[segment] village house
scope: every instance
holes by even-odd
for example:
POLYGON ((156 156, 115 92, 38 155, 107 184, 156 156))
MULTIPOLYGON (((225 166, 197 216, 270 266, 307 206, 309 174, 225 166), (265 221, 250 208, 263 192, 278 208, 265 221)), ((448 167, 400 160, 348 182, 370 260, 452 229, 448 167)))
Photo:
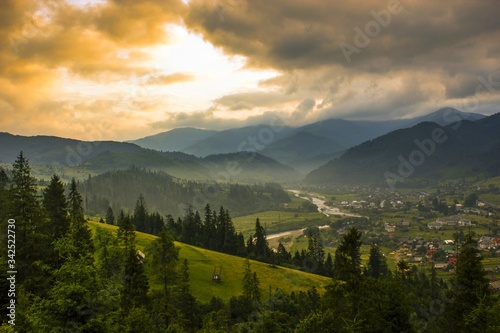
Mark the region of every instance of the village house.
POLYGON ((481 249, 490 249, 494 247, 495 246, 494 237, 484 236, 483 236, 479 239, 478 244, 481 249))
POLYGON ((455 227, 457 226, 462 227, 471 226, 473 225, 471 221, 458 215, 453 215, 451 216, 438 218, 435 222, 432 222, 428 223, 428 228, 436 230, 449 227, 455 227))
POLYGON ((442 269, 446 268, 448 264, 446 263, 435 263, 434 266, 435 269, 442 269))
POLYGON ((413 262, 420 263, 424 262, 423 261, 423 257, 421 256, 414 256, 413 258, 413 262))
POLYGON ((433 222, 429 222, 427 225, 429 229, 434 230, 438 230, 442 228, 442 223, 440 222, 436 222, 437 221, 433 222))
POLYGON ((408 230, 410 226, 410 222, 402 220, 401 220, 396 223, 397 227, 398 227, 403 230, 408 230))
POLYGON ((385 223, 385 229, 387 233, 395 233, 396 231, 396 226, 393 225, 388 223, 385 223))

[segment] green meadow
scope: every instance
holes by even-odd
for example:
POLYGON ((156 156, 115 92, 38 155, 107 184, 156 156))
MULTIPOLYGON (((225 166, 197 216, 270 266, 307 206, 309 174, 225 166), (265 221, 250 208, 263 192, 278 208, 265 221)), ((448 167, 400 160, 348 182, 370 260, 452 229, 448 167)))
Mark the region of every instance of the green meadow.
MULTIPOLYGON (((220 253, 181 243, 175 243, 179 248, 180 262, 187 258, 189 267, 190 287, 193 294, 200 301, 207 302, 214 296, 219 297, 225 301, 229 300, 232 296, 242 294, 242 282, 245 258, 220 253), (212 282, 212 275, 215 268, 218 274, 221 269, 221 283, 212 282)), ((277 266, 273 267, 268 264, 250 260, 252 271, 256 272, 260 282, 262 294, 267 298, 270 290, 280 289, 288 292, 306 290, 315 287, 321 292, 332 279, 308 273, 277 266)), ((138 249, 144 252, 147 260, 148 255, 147 250, 149 244, 155 240, 156 236, 138 232, 136 237, 138 249)), ((117 227, 90 221, 89 226, 94 231, 98 228, 103 228, 115 232, 117 227)), ((153 284, 152 289, 158 289, 161 287, 153 284)))
POLYGON ((246 236, 254 233, 255 229, 255 222, 258 217, 261 223, 265 228, 268 235, 270 234, 293 230, 301 229, 310 226, 316 225, 316 226, 328 224, 330 221, 328 217, 318 212, 302 213, 286 211, 267 211, 259 213, 238 217, 232 219, 236 230, 243 233, 246 236))

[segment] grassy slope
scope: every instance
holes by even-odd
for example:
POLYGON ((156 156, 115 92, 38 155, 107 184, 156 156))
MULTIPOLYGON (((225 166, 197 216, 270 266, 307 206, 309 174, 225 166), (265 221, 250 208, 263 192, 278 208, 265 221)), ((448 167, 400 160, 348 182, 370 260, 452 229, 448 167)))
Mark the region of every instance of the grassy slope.
MULTIPOLYGON (((239 257, 229 255, 207 250, 182 243, 176 242, 176 246, 180 247, 180 260, 187 259, 189 264, 190 281, 190 285, 193 295, 198 299, 202 301, 208 301, 214 296, 220 297, 224 300, 228 300, 234 295, 242 294, 242 283, 244 259, 239 257), (222 265, 222 282, 218 284, 211 281, 212 274, 215 266, 218 270, 222 265)), ((277 288, 290 292, 292 291, 307 290, 314 286, 321 292, 331 279, 324 277, 299 271, 281 267, 273 268, 267 264, 254 261, 251 261, 251 270, 257 273, 264 298, 267 298, 270 286, 273 290, 277 288)), ((139 249, 143 251, 156 237, 151 235, 138 232, 136 237, 139 249)), ((118 227, 92 222, 91 221, 90 226, 94 231, 97 228, 104 228, 112 231, 116 231, 118 227)), ((147 252, 145 252, 147 260, 147 252)))

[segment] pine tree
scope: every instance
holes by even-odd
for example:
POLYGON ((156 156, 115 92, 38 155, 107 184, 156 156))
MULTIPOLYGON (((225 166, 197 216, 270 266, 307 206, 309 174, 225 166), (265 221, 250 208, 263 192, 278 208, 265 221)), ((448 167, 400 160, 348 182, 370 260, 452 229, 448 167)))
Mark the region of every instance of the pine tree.
POLYGON ((248 256, 251 258, 255 258, 255 250, 254 239, 252 235, 250 235, 247 240, 246 243, 246 247, 248 256))
POLYGON ((248 301, 252 303, 259 302, 261 298, 260 285, 258 278, 255 272, 252 272, 250 265, 249 259, 246 259, 244 265, 243 288, 243 295, 248 301))
POLYGON ((96 253, 97 258, 96 262, 99 274, 104 279, 118 279, 122 268, 122 259, 117 237, 112 232, 102 228, 97 228, 95 233, 96 253))
POLYGON ((68 213, 68 204, 64 192, 64 186, 57 175, 53 175, 49 186, 43 190, 43 195, 42 204, 46 214, 49 219, 49 226, 50 236, 55 240, 56 240, 64 236, 68 233, 70 224, 68 213))
POLYGON ((300 268, 301 267, 302 267, 303 262, 303 258, 301 256, 300 252, 297 250, 296 250, 293 257, 293 261, 294 265, 300 268))
POLYGON ((59 269, 54 270, 55 282, 47 296, 34 302, 29 312, 28 321, 32 326, 25 325, 25 329, 30 332, 61 332, 70 330, 75 332, 96 331, 102 331, 106 329, 102 320, 104 315, 99 310, 104 307, 99 298, 99 285, 95 267, 91 264, 89 265, 87 258, 75 255, 77 251, 70 236, 66 235, 55 241, 55 248, 58 253, 59 257, 63 258, 63 264, 59 269))
POLYGON ((163 231, 165 230, 165 221, 161 215, 157 212, 148 216, 147 221, 148 221, 147 228, 147 232, 154 235, 158 235, 163 231))
POLYGON ((255 240, 254 253, 255 251, 255 257, 261 260, 265 260, 268 258, 269 254, 269 249, 268 242, 266 237, 266 233, 264 228, 261 224, 259 218, 256 219, 255 228, 255 232, 254 236, 255 240))
POLYGON ((186 330, 191 332, 197 331, 198 325, 198 312, 196 300, 194 296, 191 293, 189 285, 189 271, 188 262, 185 258, 180 268, 179 280, 178 285, 175 289, 174 298, 173 304, 174 303, 176 309, 180 311, 183 325, 186 330))
POLYGON ((317 229, 315 233, 311 227, 308 234, 308 246, 307 255, 309 259, 313 261, 315 269, 314 273, 321 274, 325 274, 324 269, 324 265, 325 255, 319 233, 319 229, 317 229))
MULTIPOLYGON (((43 190, 42 204, 45 215, 48 219, 44 226, 44 231, 51 243, 67 236, 69 229, 70 222, 69 221, 67 202, 64 192, 64 186, 58 176, 54 175, 48 187, 43 190)), ((57 251, 53 250, 53 246, 48 246, 48 250, 45 261, 53 268, 59 268, 63 263, 57 251)))
POLYGON ((202 222, 201 217, 198 211, 196 211, 194 215, 193 225, 194 235, 193 240, 193 244, 197 245, 198 246, 202 245, 203 240, 202 229, 202 222))
POLYGON ((203 224, 204 244, 206 248, 210 249, 214 249, 215 247, 215 240, 214 242, 215 234, 215 224, 213 219, 213 215, 209 204, 208 203, 205 207, 205 218, 203 224))
POLYGON ((125 214, 123 210, 124 209, 120 209, 120 213, 119 213, 117 221, 117 225, 120 227, 122 222, 123 222, 125 218, 125 214))
POLYGON ((216 224, 215 228, 216 230, 216 246, 215 250, 222 252, 224 248, 224 244, 226 243, 225 236, 226 238, 226 216, 224 208, 221 206, 219 210, 219 214, 217 217, 215 224, 216 224))
POLYGON ((367 275, 376 279, 385 277, 389 276, 390 272, 388 268, 385 256, 381 253, 380 249, 376 244, 372 244, 370 251, 369 261, 368 262, 367 275))
POLYGON ((169 233, 170 232, 173 237, 173 238, 177 240, 181 236, 182 230, 182 222, 179 218, 177 223, 171 214, 167 215, 166 224, 166 229, 169 233))
POLYGON ((470 233, 465 236, 465 240, 462 244, 458 258, 456 272, 456 285, 461 287, 464 291, 471 292, 466 294, 466 296, 475 296, 467 300, 477 304, 478 298, 489 293, 489 282, 486 271, 485 271, 481 261, 482 261, 481 251, 477 247, 477 240, 473 239, 470 233))
MULTIPOLYGON (((0 237, 0 245, 2 249, 7 249, 7 236, 4 236, 8 229, 7 228, 8 220, 10 217, 8 216, 9 212, 7 210, 10 203, 8 193, 8 186, 9 180, 7 175, 4 170, 0 167, 0 225, 2 237, 0 237)), ((10 276, 8 276, 5 269, 0 271, 0 290, 5 291, 9 289, 10 282, 6 279, 10 276)), ((5 310, 10 304, 10 299, 7 292, 2 292, 0 295, 0 307, 5 310)), ((7 267, 8 262, 7 251, 4 250, 0 256, 0 267, 7 267)), ((0 314, 6 319, 6 311, 1 311, 0 314)))
POLYGON ((113 210, 111 206, 109 206, 106 212, 106 215, 105 220, 106 224, 114 225, 115 223, 115 218, 113 210))
POLYGON ((144 232, 146 231, 147 217, 148 216, 146 202, 144 197, 141 193, 138 199, 137 199, 133 217, 133 222, 135 226, 138 231, 144 232))
POLYGON ((91 261, 94 250, 91 231, 88 226, 84 216, 83 201, 82 197, 78 191, 75 179, 73 178, 71 183, 68 197, 70 221, 70 234, 76 249, 77 249, 79 256, 83 257, 87 257, 91 261))
POLYGON ((147 277, 145 274, 143 264, 139 257, 136 249, 135 248, 126 253, 125 254, 125 258, 123 278, 123 288, 121 294, 121 299, 122 309, 126 310, 132 307, 139 307, 147 305, 147 295, 149 288, 149 282, 147 277))
POLYGON ((123 285, 120 293, 121 303, 121 307, 125 314, 135 307, 139 308, 147 304, 147 295, 149 288, 149 282, 145 274, 142 260, 139 258, 135 242, 135 229, 129 216, 126 216, 121 223, 118 233, 119 243, 122 250, 122 257, 124 261, 123 265, 122 280, 123 285))
POLYGON ((172 236, 167 231, 162 231, 157 239, 152 244, 152 246, 149 252, 151 256, 150 266, 151 270, 151 275, 156 282, 161 283, 163 290, 163 295, 166 299, 168 296, 168 287, 176 281, 176 268, 179 257, 179 248, 175 246, 172 236))
POLYGON ((355 279, 361 276, 361 263, 360 248, 362 243, 360 239, 362 234, 357 229, 353 227, 343 237, 335 253, 334 268, 335 277, 341 280, 352 282, 355 282, 355 279))
MULTIPOLYGON (((0 227, 4 226, 2 222, 3 221, 8 220, 8 212, 7 212, 9 200, 8 191, 9 178, 3 168, 0 168, 0 227)), ((2 230, 6 230, 4 227, 2 230)), ((6 247, 1 247, 4 248, 6 247)))
POLYGON ((328 277, 333 277, 334 273, 334 267, 332 258, 329 252, 327 255, 327 257, 324 266, 324 274, 328 277))
POLYGON ((46 277, 45 269, 43 266, 44 259, 48 259, 46 255, 50 250, 49 246, 50 240, 42 231, 43 224, 42 215, 37 196, 36 180, 31 175, 31 169, 28 161, 21 152, 14 163, 12 172, 13 177, 9 191, 10 204, 8 216, 16 221, 16 266, 18 273, 17 277, 20 283, 25 282, 25 287, 27 291, 38 293, 43 293, 46 277))
POLYGON ((224 252, 227 253, 232 254, 236 254, 238 249, 238 243, 237 236, 234 225, 227 209, 225 212, 225 220, 226 220, 225 224, 226 228, 225 233, 225 237, 224 252))
POLYGON ((480 250, 477 247, 477 242, 470 233, 465 236, 465 240, 461 245, 456 268, 456 277, 453 284, 453 302, 448 306, 445 317, 446 319, 444 326, 448 332, 460 332, 464 326, 464 320, 476 306, 483 302, 487 302, 491 295, 491 291, 489 288, 489 282, 487 275, 481 262, 482 258, 480 254, 480 250))
POLYGON ((182 221, 182 228, 181 241, 190 244, 195 244, 200 237, 201 227, 201 219, 198 212, 194 213, 192 207, 189 207, 182 221))
POLYGON ((279 264, 291 262, 291 257, 290 253, 286 250, 285 246, 280 242, 279 243, 277 251, 278 261, 279 264))

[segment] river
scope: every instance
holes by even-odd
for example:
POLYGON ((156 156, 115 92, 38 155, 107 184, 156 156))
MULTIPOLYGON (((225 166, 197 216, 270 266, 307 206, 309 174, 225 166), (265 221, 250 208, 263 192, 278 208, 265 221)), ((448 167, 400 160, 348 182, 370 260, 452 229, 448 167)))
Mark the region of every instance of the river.
POLYGON ((339 208, 333 207, 326 205, 326 201, 325 197, 315 193, 308 192, 306 196, 301 196, 302 191, 296 190, 288 190, 293 194, 298 197, 307 200, 309 200, 317 206, 319 212, 327 216, 337 215, 340 216, 361 217, 360 215, 356 214, 341 212, 339 208))
MULTIPOLYGON (((300 195, 304 192, 297 190, 287 190, 296 196, 302 199, 308 200, 315 204, 318 208, 319 212, 327 216, 337 215, 342 216, 361 217, 360 215, 341 212, 339 208, 333 207, 326 205, 326 198, 318 194, 308 192, 306 197, 300 195)), ((305 228, 303 229, 297 229, 278 233, 267 235, 267 240, 271 239, 278 238, 295 234, 301 234, 305 228)), ((326 225, 324 226, 319 226, 320 229, 327 228, 330 226, 326 225)))

